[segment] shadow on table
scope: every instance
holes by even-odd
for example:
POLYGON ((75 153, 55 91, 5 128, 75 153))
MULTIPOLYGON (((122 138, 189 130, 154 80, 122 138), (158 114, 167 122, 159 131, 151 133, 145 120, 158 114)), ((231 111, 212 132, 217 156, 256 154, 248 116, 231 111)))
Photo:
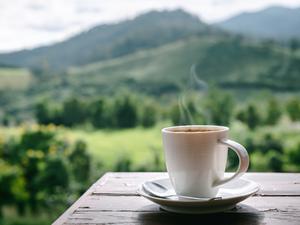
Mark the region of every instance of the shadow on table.
MULTIPOLYGON (((246 225, 255 225, 260 224, 264 218, 264 213, 260 212, 256 209, 250 206, 242 204, 240 204, 233 209, 227 212, 221 213, 201 215, 178 214, 172 213, 167 212, 162 210, 155 212, 150 212, 147 210, 151 209, 151 206, 144 208, 144 213, 140 213, 138 219, 140 224, 151 225, 157 224, 155 225, 164 224, 187 224, 185 225, 194 224, 205 224, 212 225, 216 224, 221 225, 219 224, 241 225, 241 224, 246 225)), ((153 209, 156 206, 152 206, 153 209)))

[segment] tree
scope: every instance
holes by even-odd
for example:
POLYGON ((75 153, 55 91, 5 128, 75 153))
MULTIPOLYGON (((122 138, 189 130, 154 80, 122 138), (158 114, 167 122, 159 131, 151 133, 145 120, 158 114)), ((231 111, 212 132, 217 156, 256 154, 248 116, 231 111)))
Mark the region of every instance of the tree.
POLYGON ((70 178, 65 160, 64 158, 59 155, 55 156, 51 156, 46 158, 45 162, 45 166, 43 170, 41 172, 37 182, 40 189, 41 189, 47 193, 47 195, 55 194, 61 192, 63 192, 67 190, 69 186, 69 182, 70 178))
POLYGON ((85 184, 89 181, 90 175, 91 162, 91 158, 87 151, 87 147, 86 143, 80 140, 75 143, 75 144, 74 148, 69 157, 69 161, 70 161, 73 174, 74 177, 77 182, 85 184))
POLYGON ((37 149, 45 154, 47 154, 50 147, 55 139, 55 135, 56 135, 54 130, 55 128, 51 126, 47 126, 43 127, 43 126, 35 130, 27 130, 21 137, 18 148, 19 153, 23 155, 28 153, 26 151, 30 149, 37 149))
POLYGON ((258 149, 257 145, 254 139, 250 137, 247 137, 245 140, 245 144, 244 144, 246 148, 248 153, 250 154, 254 152, 254 151, 258 149))
POLYGON ((169 112, 171 120, 173 125, 180 125, 180 112, 179 105, 177 104, 173 104, 170 109, 170 112, 169 112))
POLYGON ((3 117, 2 122, 3 125, 5 126, 9 126, 12 119, 9 115, 5 114, 3 117))
POLYGON ((265 123, 269 125, 275 125, 278 121, 280 118, 281 114, 282 114, 278 103, 276 99, 274 98, 273 98, 268 101, 267 115, 266 118, 265 123))
POLYGON ((300 102, 298 98, 293 98, 289 100, 286 107, 287 111, 289 116, 292 121, 296 121, 300 120, 300 102))
POLYGON ((263 138, 263 139, 259 145, 259 150, 260 148, 261 152, 266 153, 272 150, 275 152, 282 154, 283 152, 283 145, 281 140, 277 139, 274 138, 272 134, 266 134, 263 138))
POLYGON ((250 129, 253 130, 260 124, 260 117, 255 106, 253 105, 249 105, 248 108, 247 113, 248 111, 247 120, 247 124, 250 129))
POLYGON ((40 180, 39 175, 40 175, 42 171, 41 170, 43 162, 45 156, 42 151, 38 150, 28 149, 23 157, 23 159, 21 165, 23 172, 24 170, 24 176, 26 181, 26 192, 27 190, 29 196, 28 200, 28 204, 32 212, 37 212, 39 208, 40 207, 38 207, 42 200, 38 198, 39 192, 41 192, 39 178, 40 180))
POLYGON ((236 117, 237 119, 243 122, 252 130, 253 130, 261 123, 261 119, 259 114, 254 104, 249 104, 245 110, 241 110, 240 113, 239 111, 236 117))
POLYGON ((62 118, 62 120, 63 124, 67 126, 71 126, 79 124, 85 122, 87 118, 86 105, 80 100, 76 98, 71 98, 67 100, 63 103, 62 118))
POLYGON ((120 98, 116 100, 114 108, 114 112, 116 124, 116 127, 121 128, 128 128, 135 127, 137 124, 138 120, 137 109, 132 97, 125 95, 126 96, 120 98))
POLYGON ((149 127, 151 127, 155 125, 157 118, 157 110, 154 104, 149 102, 148 103, 144 103, 146 104, 144 105, 141 113, 141 125, 146 128, 149 127))
POLYGON ((92 102, 91 107, 92 110, 91 115, 91 121, 94 127, 99 128, 103 128, 108 126, 108 124, 106 118, 106 102, 102 98, 96 101, 97 102, 92 102))
POLYGON ((300 166, 300 141, 289 153, 288 155, 289 159, 289 161, 293 164, 297 166, 300 166))
POLYGON ((25 130, 19 138, 15 139, 10 139, 4 143, 0 143, 0 152, 1 156, 0 163, 0 208, 5 205, 11 204, 17 206, 19 212, 24 212, 25 208, 29 208, 32 212, 36 212, 43 207, 49 206, 54 203, 66 203, 68 195, 66 193, 70 193, 72 187, 73 192, 70 194, 74 194, 74 190, 79 191, 73 188, 76 183, 72 172, 77 174, 76 179, 80 180, 80 184, 84 186, 89 178, 90 166, 90 158, 87 153, 85 142, 77 142, 71 154, 67 143, 55 135, 55 128, 51 125, 47 126, 39 126, 32 129, 25 130))
POLYGON ((270 150, 267 155, 268 160, 268 164, 270 168, 273 172, 282 172, 283 166, 283 159, 282 154, 279 153, 272 150, 270 150))
POLYGON ((234 107, 234 103, 233 99, 231 95, 225 92, 222 92, 217 89, 213 89, 209 92, 208 96, 206 106, 210 115, 212 125, 213 124, 222 125, 226 126, 230 124, 230 119, 231 121, 232 114, 234 107))
POLYGON ((17 166, 13 166, 6 162, 1 159, 0 160, 0 197, 1 195, 0 202, 0 220, 2 216, 2 207, 8 204, 18 203, 18 206, 21 206, 21 203, 24 203, 28 198, 28 194, 25 188, 25 180, 21 171, 23 171, 17 166))
POLYGON ((47 125, 52 123, 53 124, 58 125, 62 123, 62 114, 61 109, 53 107, 48 101, 44 101, 38 103, 35 108, 35 116, 39 124, 47 125))
POLYGON ((51 115, 49 107, 47 102, 45 101, 37 104, 35 108, 35 116, 39 123, 42 124, 47 124, 51 123, 51 115))

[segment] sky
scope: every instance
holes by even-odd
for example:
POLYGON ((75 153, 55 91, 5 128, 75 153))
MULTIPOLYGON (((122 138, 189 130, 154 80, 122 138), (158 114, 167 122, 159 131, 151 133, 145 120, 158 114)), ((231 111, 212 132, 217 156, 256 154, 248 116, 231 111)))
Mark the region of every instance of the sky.
POLYGON ((256 11, 272 5, 280 5, 290 7, 300 7, 300 0, 104 0, 7 0, 0 0, 0 52, 6 52, 24 49, 28 49, 52 43, 63 40, 80 32, 102 23, 114 23, 126 19, 131 19, 141 13, 155 9, 158 10, 181 8, 198 16, 204 21, 208 23, 212 23, 220 21, 245 11, 256 11))

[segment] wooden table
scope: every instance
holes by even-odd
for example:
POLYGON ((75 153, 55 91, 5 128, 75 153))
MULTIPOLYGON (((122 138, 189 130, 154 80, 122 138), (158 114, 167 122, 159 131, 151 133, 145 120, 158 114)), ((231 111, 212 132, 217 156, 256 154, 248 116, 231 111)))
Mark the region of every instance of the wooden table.
POLYGON ((55 225, 62 224, 127 224, 151 224, 155 225, 164 224, 210 224, 228 224, 232 225, 239 224, 249 225, 268 224, 291 224, 300 225, 300 173, 248 173, 243 177, 256 181, 261 185, 261 189, 256 195, 249 198, 239 204, 233 209, 223 213, 203 215, 186 215, 170 213, 160 210, 159 206, 137 195, 136 191, 139 185, 148 180, 167 177, 167 173, 107 173, 93 185, 62 215, 54 222, 55 225))

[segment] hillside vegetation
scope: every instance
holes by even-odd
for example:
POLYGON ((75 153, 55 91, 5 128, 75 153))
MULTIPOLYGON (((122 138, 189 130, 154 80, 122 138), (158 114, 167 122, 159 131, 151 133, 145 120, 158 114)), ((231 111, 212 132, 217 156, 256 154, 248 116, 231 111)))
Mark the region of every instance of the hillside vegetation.
POLYGON ((147 91, 154 94, 166 92, 175 92, 186 86, 191 76, 191 66, 195 64, 197 77, 208 83, 214 83, 223 87, 240 88, 259 88, 266 87, 271 89, 292 90, 300 89, 300 77, 298 76, 300 69, 300 58, 292 53, 287 49, 274 44, 266 43, 254 43, 247 40, 228 36, 203 35, 185 39, 162 47, 147 51, 142 51, 132 55, 114 60, 93 64, 79 68, 71 69, 69 78, 72 82, 82 83, 85 88, 101 87, 100 91, 105 91, 114 90, 122 85, 125 85, 138 91, 147 91))

